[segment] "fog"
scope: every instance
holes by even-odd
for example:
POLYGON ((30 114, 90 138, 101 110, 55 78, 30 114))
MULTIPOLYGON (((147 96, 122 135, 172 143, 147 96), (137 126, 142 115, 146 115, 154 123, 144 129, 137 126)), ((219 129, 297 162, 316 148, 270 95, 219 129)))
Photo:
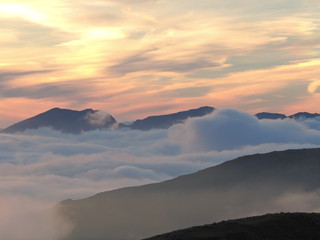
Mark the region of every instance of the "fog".
MULTIPOLYGON (((290 119, 280 120, 259 120, 247 113, 231 109, 222 109, 204 117, 188 119, 184 124, 176 125, 167 130, 157 130, 143 131, 119 129, 100 130, 83 133, 79 135, 65 134, 46 128, 31 130, 18 134, 0 134, 0 149, 1 153, 0 172, 0 193, 1 209, 8 209, 8 216, 2 213, 0 219, 0 238, 9 240, 24 239, 24 230, 14 231, 17 224, 26 227, 28 233, 32 234, 32 228, 36 229, 37 235, 29 239, 44 239, 39 231, 39 224, 43 224, 48 227, 40 227, 47 239, 57 240, 63 236, 56 236, 57 231, 62 234, 69 229, 68 223, 59 224, 59 217, 52 217, 50 211, 29 221, 27 217, 41 212, 43 208, 54 210, 54 204, 62 200, 71 198, 76 199, 84 198, 100 192, 122 187, 133 186, 162 181, 193 172, 245 155, 279 150, 317 147, 320 143, 320 119, 295 121, 290 119), (56 231, 57 227, 65 230, 56 231)), ((99 112, 89 118, 97 125, 109 115, 99 112)))
POLYGON ((32 198, 19 195, 7 195, 3 196, 1 193, 0 200, 0 239, 11 240, 51 240, 64 239, 72 228, 72 224, 64 219, 56 210, 56 204, 47 201, 37 200, 36 198, 32 198))

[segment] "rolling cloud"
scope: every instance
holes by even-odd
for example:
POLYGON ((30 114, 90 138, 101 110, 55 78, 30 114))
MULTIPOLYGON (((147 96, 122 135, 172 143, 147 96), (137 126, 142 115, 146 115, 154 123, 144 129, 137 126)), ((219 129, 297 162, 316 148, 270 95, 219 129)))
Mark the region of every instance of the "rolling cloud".
MULTIPOLYGON (((137 131, 131 130, 112 130, 87 132, 79 135, 65 134, 47 129, 30 130, 21 135, 0 135, 0 149, 2 153, 2 161, 0 170, 1 178, 0 191, 4 194, 16 193, 28 196, 37 196, 42 199, 51 199, 60 200, 66 198, 81 198, 98 192, 120 187, 136 185, 169 179, 184 174, 189 173, 247 154, 292 148, 314 147, 320 145, 319 119, 315 119, 302 122, 297 122, 293 120, 259 120, 246 113, 230 109, 216 111, 212 114, 205 117, 190 119, 184 124, 175 125, 168 130, 137 131), (53 191, 56 187, 60 191, 53 191)), ((98 117, 105 117, 98 112, 98 117)), ((94 117, 95 121, 101 120, 94 117)))
POLYGON ((320 144, 320 137, 319 132, 312 129, 308 129, 306 125, 312 125, 316 128, 315 124, 319 121, 315 119, 300 123, 290 119, 278 121, 266 120, 258 120, 255 116, 242 112, 230 109, 226 109, 224 110, 219 110, 208 116, 200 119, 190 119, 186 124, 173 126, 170 130, 172 138, 185 145, 185 149, 197 149, 201 151, 207 151, 214 150, 219 151, 237 149, 247 146, 251 146, 263 144, 276 143, 289 143, 302 144, 307 143, 316 145, 320 144), (181 140, 185 138, 185 142, 181 140))

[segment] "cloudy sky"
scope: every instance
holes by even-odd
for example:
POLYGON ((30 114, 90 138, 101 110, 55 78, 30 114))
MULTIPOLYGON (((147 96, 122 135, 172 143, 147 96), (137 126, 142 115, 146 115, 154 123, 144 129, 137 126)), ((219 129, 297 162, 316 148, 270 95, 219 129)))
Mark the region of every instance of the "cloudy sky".
POLYGON ((249 0, 202 0, 198 1, 184 0, 93 0, 89 1, 79 0, 14 0, 8 1, 0 0, 0 53, 0 127, 5 127, 17 121, 55 107, 78 109, 92 108, 107 111, 121 121, 145 117, 150 114, 161 114, 206 105, 219 108, 232 107, 250 112, 267 111, 290 113, 304 110, 314 112, 318 111, 320 78, 320 44, 320 2, 316 0, 271 0, 267 1, 249 0))

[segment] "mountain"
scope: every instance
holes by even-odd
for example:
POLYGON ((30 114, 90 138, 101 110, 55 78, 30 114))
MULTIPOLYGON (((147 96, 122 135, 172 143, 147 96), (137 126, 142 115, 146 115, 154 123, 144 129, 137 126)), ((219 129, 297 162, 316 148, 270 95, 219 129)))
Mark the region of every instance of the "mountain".
MULTIPOLYGON (((35 116, 12 125, 4 129, 0 129, 0 133, 11 133, 22 132, 28 129, 35 129, 43 127, 47 127, 66 133, 78 134, 82 132, 99 129, 118 128, 126 128, 139 130, 162 129, 166 129, 175 124, 181 123, 189 118, 196 117, 201 117, 211 113, 216 109, 212 107, 205 106, 199 108, 165 115, 151 116, 141 120, 137 120, 131 123, 118 123, 111 115, 101 111, 89 109, 78 111, 58 108, 54 108, 48 111, 35 116)), ((288 116, 278 113, 261 112, 254 115, 259 119, 281 119, 290 118, 296 120, 301 120, 311 118, 319 117, 320 114, 303 112, 298 113, 288 116)))
POLYGON ((65 133, 69 133, 78 134, 84 131, 96 130, 97 129, 111 128, 117 123, 115 119, 110 115, 106 113, 90 109, 87 109, 80 111, 71 110, 67 109, 53 108, 53 109, 17 123, 0 131, 3 133, 11 133, 22 132, 28 129, 35 129, 43 127, 48 127, 61 132, 65 133))
POLYGON ((136 187, 125 188, 101 193, 83 200, 67 200, 60 203, 59 210, 64 217, 73 223, 74 228, 67 240, 127 240, 140 239, 182 228, 205 224, 211 222, 256 215, 270 212, 291 211, 309 211, 320 206, 320 149, 312 149, 290 150, 265 154, 257 154, 243 157, 188 175, 181 176, 164 182, 136 187))
POLYGON ((261 112, 254 115, 259 119, 284 119, 288 118, 296 120, 302 120, 311 118, 315 118, 320 116, 320 114, 316 113, 300 112, 297 113, 289 116, 287 116, 283 114, 277 113, 261 112))
POLYGON ((167 234, 161 235, 146 239, 144 240, 210 240, 208 239, 217 240, 270 240, 268 239, 277 240, 298 240, 307 239, 320 240, 320 213, 281 213, 279 214, 269 214, 262 216, 233 220, 196 227, 186 229, 172 232, 167 234))
POLYGON ((166 115, 154 116, 148 117, 142 120, 137 120, 128 125, 122 123, 118 124, 116 120, 110 115, 101 111, 89 109, 78 111, 66 109, 54 108, 48 111, 35 116, 12 125, 7 128, 0 130, 0 133, 11 133, 22 132, 28 129, 36 129, 42 127, 47 127, 66 133, 78 134, 82 132, 91 130, 113 128, 113 127, 122 128, 126 128, 143 130, 158 129, 163 129, 168 128, 176 123, 180 123, 191 117, 200 117, 210 113, 215 109, 211 107, 200 107, 200 108, 166 115))
POLYGON ((301 120, 311 118, 319 117, 320 115, 320 114, 316 113, 300 112, 289 116, 289 118, 291 118, 297 120, 301 120))
POLYGON ((211 107, 205 106, 199 108, 166 115, 152 116, 150 116, 144 119, 134 121, 131 125, 123 126, 121 127, 128 127, 132 129, 144 130, 157 129, 166 129, 170 127, 175 124, 180 123, 189 118, 194 117, 199 117, 204 116, 213 112, 215 108, 211 107))
POLYGON ((279 119, 283 119, 287 118, 287 116, 283 114, 275 113, 262 112, 255 115, 258 119, 272 119, 274 120, 279 119))

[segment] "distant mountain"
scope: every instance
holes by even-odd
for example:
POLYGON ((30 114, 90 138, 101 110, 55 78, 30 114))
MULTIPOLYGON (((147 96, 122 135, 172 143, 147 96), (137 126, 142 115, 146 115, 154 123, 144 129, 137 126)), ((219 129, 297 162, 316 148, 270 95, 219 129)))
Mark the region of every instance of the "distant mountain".
POLYGON ((85 131, 100 129, 105 129, 113 127, 120 128, 124 128, 144 130, 157 129, 165 129, 175 124, 180 123, 189 118, 194 117, 200 117, 213 112, 214 108, 210 107, 199 107, 201 108, 165 115, 153 116, 140 120, 135 121, 130 124, 118 123, 111 115, 95 110, 89 109, 78 111, 66 109, 54 108, 48 111, 35 116, 12 125, 7 128, 0 130, 3 133, 11 133, 22 132, 28 129, 37 129, 41 127, 47 127, 66 133, 78 134, 85 131))
POLYGON ((258 119, 272 119, 274 120, 279 119, 283 119, 287 118, 287 116, 283 114, 275 113, 262 112, 255 115, 258 119))
POLYGON ((262 216, 226 221, 223 222, 180 230, 146 239, 144 240, 210 240, 208 239, 217 240, 296 240, 311 239, 316 240, 320 240, 320 213, 282 213, 280 214, 269 214, 262 216))
POLYGON ((195 173, 159 183, 120 189, 106 192, 81 200, 65 200, 59 206, 61 213, 74 224, 74 229, 67 240, 127 240, 140 239, 182 228, 205 224, 210 222, 281 211, 299 211, 314 207, 319 209, 320 167, 320 149, 304 149, 300 150, 290 150, 265 154, 258 154, 242 157, 195 173), (304 196, 309 196, 308 202, 316 204, 308 206, 304 202, 304 196))
MULTIPOLYGON (((197 117, 201 117, 211 113, 216 109, 212 107, 205 106, 199 108, 165 115, 151 116, 141 120, 137 120, 133 122, 119 123, 111 115, 101 111, 89 109, 78 111, 58 108, 54 108, 48 111, 35 116, 12 125, 4 129, 0 129, 0 133, 11 133, 22 132, 28 129, 37 129, 43 127, 48 127, 64 133, 69 133, 78 134, 82 132, 99 129, 118 128, 123 128, 140 130, 163 129, 167 129, 175 124, 182 123, 189 118, 197 117)), ((281 119, 290 118, 296 120, 301 120, 311 118, 319 117, 320 114, 314 113, 301 112, 287 117, 285 114, 262 112, 255 115, 258 119, 281 119)))
POLYGON ((196 109, 193 109, 176 113, 169 114, 167 115, 151 116, 141 120, 137 120, 132 123, 131 125, 123 126, 121 127, 129 127, 132 129, 144 130, 157 129, 166 129, 177 123, 181 123, 185 120, 192 117, 201 117, 211 113, 215 110, 214 109, 213 107, 204 106, 196 109))
POLYGON ((117 123, 115 119, 110 115, 102 112, 89 109, 78 111, 66 109, 54 108, 53 109, 17 123, 0 131, 6 133, 11 133, 22 132, 28 129, 37 129, 43 127, 48 127, 61 132, 65 133, 69 133, 78 134, 82 132, 87 131, 99 129, 110 128, 117 123))
POLYGON ((261 112, 254 115, 259 119, 275 119, 273 120, 280 119, 284 119, 288 118, 296 120, 301 120, 313 118, 320 117, 320 114, 316 113, 301 112, 288 116, 287 116, 283 114, 277 113, 261 112))
POLYGON ((320 114, 316 113, 300 112, 289 116, 289 118, 291 118, 297 120, 303 120, 305 119, 319 117, 320 115, 320 114))

